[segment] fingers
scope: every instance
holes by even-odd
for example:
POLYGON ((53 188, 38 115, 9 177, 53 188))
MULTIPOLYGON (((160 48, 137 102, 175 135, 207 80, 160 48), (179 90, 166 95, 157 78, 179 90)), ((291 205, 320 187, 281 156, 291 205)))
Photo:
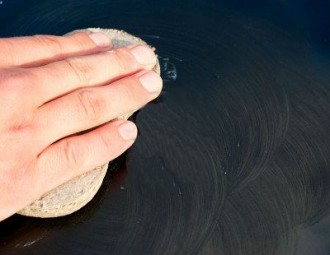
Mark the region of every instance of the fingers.
POLYGON ((8 38, 0 39, 0 68, 15 66, 37 66, 73 56, 85 55, 104 51, 110 49, 111 43, 107 36, 101 33, 85 33, 79 32, 66 36, 62 36, 40 35, 25 37, 8 38))
POLYGON ((40 107, 36 113, 36 119, 38 130, 36 133, 41 135, 37 138, 39 143, 45 146, 66 136, 95 127, 114 119, 129 112, 133 112, 140 108, 158 96, 162 87, 162 81, 159 75, 152 71, 144 71, 142 72, 119 80, 107 86, 95 87, 94 88, 82 89, 52 101, 40 107), (46 129, 47 134, 44 133, 46 129))
POLYGON ((137 134, 137 129, 134 123, 127 121, 117 121, 105 125, 82 135, 69 137, 59 141, 45 149, 38 157, 36 165, 36 172, 35 176, 39 179, 34 182, 43 185, 37 190, 48 191, 67 181, 109 161, 117 157, 130 147, 136 138, 137 134))
POLYGON ((147 69, 152 69, 156 63, 156 57, 153 51, 148 46, 129 46, 129 47, 118 49, 110 52, 87 56, 71 58, 61 61, 49 64, 45 66, 32 69, 33 77, 36 77, 38 86, 38 94, 41 101, 39 104, 42 104, 67 93, 82 87, 98 86, 106 84, 125 76, 132 74, 140 70, 147 69))

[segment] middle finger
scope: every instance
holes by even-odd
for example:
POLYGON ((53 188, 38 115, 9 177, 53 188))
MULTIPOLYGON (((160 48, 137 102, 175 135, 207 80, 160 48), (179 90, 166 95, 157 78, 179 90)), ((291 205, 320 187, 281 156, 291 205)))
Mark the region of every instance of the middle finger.
POLYGON ((48 103, 39 108, 36 113, 37 132, 40 136, 42 148, 64 137, 83 131, 96 127, 119 117, 129 112, 133 112, 140 108, 158 96, 161 90, 162 85, 162 81, 159 75, 152 71, 143 71, 132 76, 126 77, 106 86, 97 87, 79 90, 59 98, 48 103))
POLYGON ((84 87, 99 86, 111 83, 113 81, 144 69, 151 70, 154 66, 156 62, 156 57, 153 51, 147 46, 139 46, 134 47, 130 46, 109 52, 86 56, 70 58, 43 66, 29 69, 32 73, 32 77, 36 80, 35 84, 38 94, 38 100, 37 105, 40 106, 45 103, 56 98, 60 97, 73 91, 84 87))

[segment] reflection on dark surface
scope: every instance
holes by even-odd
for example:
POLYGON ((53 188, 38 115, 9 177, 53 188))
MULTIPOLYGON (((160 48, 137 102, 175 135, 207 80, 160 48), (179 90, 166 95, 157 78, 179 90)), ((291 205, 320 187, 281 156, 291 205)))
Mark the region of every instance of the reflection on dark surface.
POLYGON ((249 6, 236 0, 229 3, 213 1, 180 1, 173 6, 173 1, 86 1, 51 1, 18 2, 1 15, 1 36, 41 33, 63 34, 77 28, 92 27, 107 27, 120 28, 142 37, 156 48, 161 60, 165 89, 158 103, 149 105, 139 112, 136 119, 140 132, 139 139, 126 158, 127 176, 123 181, 118 177, 110 178, 103 184, 113 188, 103 190, 89 206, 74 215, 53 220, 40 220, 14 216, 0 224, 0 251, 4 254, 204 254, 244 255, 269 254, 283 255, 328 254, 330 241, 330 192, 329 188, 330 176, 330 79, 327 34, 329 22, 320 7, 316 8, 308 1, 251 1, 249 6))

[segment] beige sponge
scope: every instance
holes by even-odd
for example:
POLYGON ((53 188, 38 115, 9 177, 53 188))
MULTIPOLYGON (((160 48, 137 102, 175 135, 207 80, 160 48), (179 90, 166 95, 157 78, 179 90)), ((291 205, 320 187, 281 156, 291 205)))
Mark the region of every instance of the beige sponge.
MULTIPOLYGON (((87 204, 95 195, 99 189, 107 172, 108 164, 106 164, 90 171, 63 184, 42 196, 42 197, 20 211, 17 213, 22 215, 36 217, 46 218, 64 216, 72 213, 78 210, 87 204)), ((132 45, 146 45, 146 42, 138 38, 123 31, 112 29, 90 28, 79 30, 80 31, 103 32, 112 40, 113 48, 117 48, 132 45)), ((154 68, 155 72, 160 73, 160 68, 158 60, 154 68)), ((126 119, 133 113, 128 113, 124 116, 121 116, 122 119, 126 119)))

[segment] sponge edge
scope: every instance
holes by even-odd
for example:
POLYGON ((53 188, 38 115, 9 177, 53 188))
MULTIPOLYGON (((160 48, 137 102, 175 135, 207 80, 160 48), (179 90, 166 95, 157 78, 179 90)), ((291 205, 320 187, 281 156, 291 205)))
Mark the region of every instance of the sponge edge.
MULTIPOLYGON (((21 215, 35 217, 45 218, 58 217, 68 215, 78 210, 87 204, 95 195, 99 189, 107 172, 108 163, 94 169, 63 184, 45 194, 39 199, 27 206, 17 213, 21 215)), ((147 45, 147 43, 139 38, 120 30, 112 29, 89 28, 87 29, 75 30, 74 33, 79 31, 84 32, 88 31, 91 32, 101 32, 107 35, 110 39, 112 43, 113 49, 124 47, 130 45, 147 45)), ((156 73, 160 74, 160 66, 157 59, 157 63, 153 69, 156 73)), ((127 119, 132 113, 132 112, 118 118, 122 119, 127 119)))
POLYGON ((108 164, 98 167, 87 173, 81 176, 77 177, 45 194, 45 195, 20 211, 17 213, 26 216, 38 217, 42 218, 57 217, 64 216, 72 213, 78 210, 87 204, 95 195, 99 189, 107 172, 108 164))
MULTIPOLYGON (((122 30, 113 29, 93 28, 88 28, 86 29, 76 30, 73 32, 101 32, 108 36, 112 43, 112 48, 114 49, 124 47, 130 45, 148 45, 145 41, 122 30)), ((153 69, 156 73, 160 74, 160 65, 158 59, 157 62, 154 68, 153 69)), ((150 46, 153 50, 154 48, 150 46)))

